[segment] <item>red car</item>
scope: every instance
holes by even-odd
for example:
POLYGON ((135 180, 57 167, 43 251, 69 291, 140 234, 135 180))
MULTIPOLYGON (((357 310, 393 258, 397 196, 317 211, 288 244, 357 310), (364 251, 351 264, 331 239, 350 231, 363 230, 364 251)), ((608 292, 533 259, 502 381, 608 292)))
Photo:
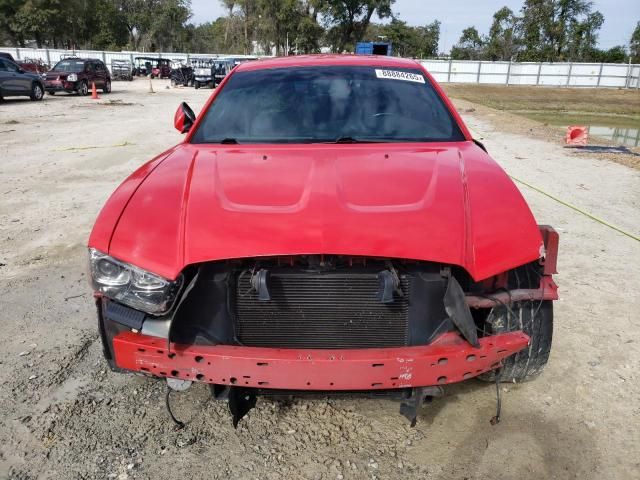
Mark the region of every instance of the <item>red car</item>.
POLYGON ((45 88, 48 94, 53 95, 59 92, 76 93, 82 96, 88 95, 93 85, 100 89, 105 93, 111 93, 111 75, 105 64, 101 60, 95 59, 85 59, 74 57, 68 57, 60 61, 49 71, 45 74, 45 88))
POLYGON ((217 88, 197 119, 185 103, 175 113, 175 125, 187 138, 134 172, 112 195, 97 219, 89 241, 91 271, 105 356, 112 368, 166 378, 173 388, 185 388, 193 382, 209 383, 216 398, 227 398, 235 423, 255 404, 257 394, 351 392, 393 395, 401 399, 401 412, 413 422, 424 399, 441 394, 443 386, 477 377, 493 381, 522 381, 539 374, 548 360, 552 334, 552 301, 558 297, 554 279, 559 235, 550 227, 538 225, 514 183, 471 135, 442 90, 420 63, 389 56, 291 56, 241 64, 217 88))

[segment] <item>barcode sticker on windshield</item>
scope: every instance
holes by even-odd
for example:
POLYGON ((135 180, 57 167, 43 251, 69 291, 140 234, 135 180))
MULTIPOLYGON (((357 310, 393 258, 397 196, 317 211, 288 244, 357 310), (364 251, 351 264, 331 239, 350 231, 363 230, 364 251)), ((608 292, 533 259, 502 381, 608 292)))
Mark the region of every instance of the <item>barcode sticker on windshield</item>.
POLYGON ((376 74, 377 78, 392 79, 408 81, 420 83, 424 84, 425 80, 423 76, 418 74, 408 72, 400 71, 389 70, 375 69, 376 74))

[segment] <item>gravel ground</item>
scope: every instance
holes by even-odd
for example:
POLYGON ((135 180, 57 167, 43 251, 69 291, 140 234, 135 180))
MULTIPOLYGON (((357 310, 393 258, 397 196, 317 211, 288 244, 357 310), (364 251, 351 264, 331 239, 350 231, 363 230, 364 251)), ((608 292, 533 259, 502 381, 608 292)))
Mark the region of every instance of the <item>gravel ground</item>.
MULTIPOLYGON (((548 368, 536 382, 503 386, 503 422, 496 426, 488 424, 495 410, 495 386, 472 381, 448 388, 444 396, 423 409, 416 428, 410 428, 393 401, 360 399, 262 400, 235 431, 224 404, 211 400, 203 384, 172 396, 176 415, 188 423, 186 429, 175 431, 164 409, 164 384, 149 378, 111 373, 102 359, 91 295, 86 276, 86 240, 98 210, 118 183, 138 165, 181 139, 171 126, 174 109, 183 99, 199 110, 209 94, 209 90, 168 89, 166 82, 154 81, 155 94, 150 94, 147 80, 114 83, 114 93, 99 100, 59 95, 38 103, 13 99, 0 105, 0 271, 0 364, 0 476, 13 479, 144 479, 203 478, 238 479, 543 478, 618 479, 636 478, 640 467, 640 350, 639 243, 588 219, 538 193, 521 187, 539 222, 553 225, 562 233, 558 278, 561 300, 557 302, 554 346, 548 368)), ((634 233, 640 234, 640 172, 622 165, 569 153, 557 143, 500 128, 500 113, 488 116, 477 110, 464 118, 508 172, 634 233)))

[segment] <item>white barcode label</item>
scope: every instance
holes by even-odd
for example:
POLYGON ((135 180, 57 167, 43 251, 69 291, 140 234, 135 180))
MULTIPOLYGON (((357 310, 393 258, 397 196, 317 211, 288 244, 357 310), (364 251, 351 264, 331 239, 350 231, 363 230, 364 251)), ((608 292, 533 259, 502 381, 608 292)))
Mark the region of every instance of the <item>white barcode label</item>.
POLYGON ((376 74, 377 78, 401 80, 415 82, 424 84, 425 80, 422 75, 408 72, 400 71, 389 70, 375 69, 376 74))

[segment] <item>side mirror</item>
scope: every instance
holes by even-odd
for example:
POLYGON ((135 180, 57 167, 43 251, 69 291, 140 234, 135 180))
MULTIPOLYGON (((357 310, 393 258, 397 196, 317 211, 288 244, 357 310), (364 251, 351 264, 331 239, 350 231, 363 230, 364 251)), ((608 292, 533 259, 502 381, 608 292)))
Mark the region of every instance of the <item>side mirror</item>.
POLYGON ((194 123, 196 118, 193 111, 186 102, 182 102, 179 106, 175 113, 174 118, 174 126, 180 133, 184 133, 188 132, 194 123))

